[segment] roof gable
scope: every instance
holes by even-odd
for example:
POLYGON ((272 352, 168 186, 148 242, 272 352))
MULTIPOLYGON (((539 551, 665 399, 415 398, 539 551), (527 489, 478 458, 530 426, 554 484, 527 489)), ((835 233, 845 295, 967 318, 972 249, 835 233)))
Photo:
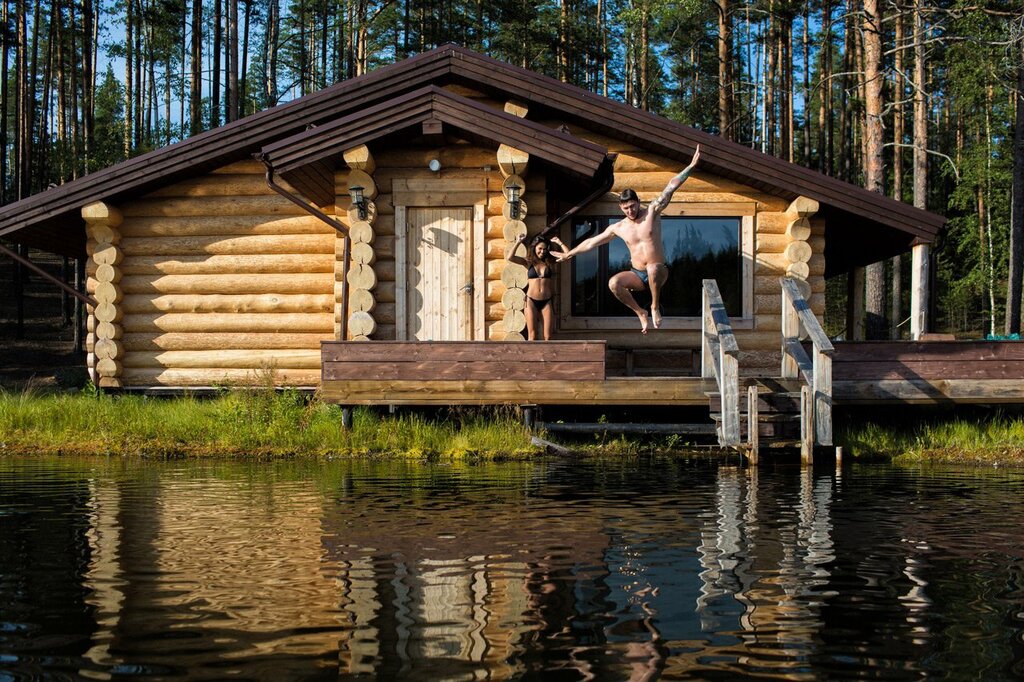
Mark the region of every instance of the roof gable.
POLYGON ((319 205, 334 203, 333 161, 344 151, 430 120, 436 120, 474 138, 507 144, 558 167, 571 174, 593 182, 606 158, 606 150, 600 146, 563 132, 523 119, 431 85, 403 95, 264 147, 258 155, 295 188, 319 205))

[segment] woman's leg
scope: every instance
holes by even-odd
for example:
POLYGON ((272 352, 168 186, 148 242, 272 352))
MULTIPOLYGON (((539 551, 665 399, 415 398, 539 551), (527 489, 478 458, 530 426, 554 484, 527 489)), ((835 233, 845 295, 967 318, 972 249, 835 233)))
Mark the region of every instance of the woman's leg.
POLYGON ((536 335, 539 315, 534 302, 528 296, 526 299, 526 306, 524 312, 526 318, 527 332, 527 339, 531 341, 536 340, 536 335))
POLYGON ((544 340, 551 340, 554 330, 555 315, 554 314, 554 301, 550 298, 541 313, 543 324, 543 336, 544 340))

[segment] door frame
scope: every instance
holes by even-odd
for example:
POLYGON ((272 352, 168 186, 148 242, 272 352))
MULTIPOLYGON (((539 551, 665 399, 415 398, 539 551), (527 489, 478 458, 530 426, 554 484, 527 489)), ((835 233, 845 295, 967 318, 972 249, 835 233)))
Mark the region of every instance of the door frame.
POLYGON ((466 179, 418 178, 396 179, 392 181, 392 203, 395 209, 395 303, 396 340, 408 340, 408 313, 407 292, 408 274, 407 209, 412 208, 472 208, 472 226, 468 237, 471 241, 472 256, 470 260, 473 276, 471 340, 486 340, 486 228, 485 213, 487 198, 486 178, 466 179))

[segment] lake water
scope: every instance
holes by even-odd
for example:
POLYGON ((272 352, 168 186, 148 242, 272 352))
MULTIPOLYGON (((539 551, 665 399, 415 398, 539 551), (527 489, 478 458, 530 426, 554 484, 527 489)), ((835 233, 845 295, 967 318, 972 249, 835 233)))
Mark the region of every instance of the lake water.
POLYGON ((843 470, 749 469, 708 459, 584 460, 469 465, 371 461, 287 462, 88 460, 0 458, 0 679, 51 677, 85 678, 326 679, 357 677, 435 680, 517 679, 600 680, 785 678, 800 679, 1012 679, 1024 676, 1024 471, 856 466, 843 470))

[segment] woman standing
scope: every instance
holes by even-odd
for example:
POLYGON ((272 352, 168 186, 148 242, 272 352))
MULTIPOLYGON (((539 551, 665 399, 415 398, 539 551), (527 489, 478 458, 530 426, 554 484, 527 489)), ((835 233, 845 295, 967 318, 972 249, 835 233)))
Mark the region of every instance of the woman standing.
MULTIPOLYGON (((555 260, 550 251, 550 242, 556 245, 563 251, 568 250, 556 235, 549 239, 539 238, 535 240, 525 259, 515 255, 516 247, 511 250, 508 261, 526 266, 528 270, 528 281, 526 291, 526 303, 525 314, 527 326, 528 340, 535 340, 540 336, 545 340, 550 340, 554 329, 555 315, 553 301, 555 293, 555 260)), ((526 234, 517 237, 516 246, 526 241, 526 234)))

